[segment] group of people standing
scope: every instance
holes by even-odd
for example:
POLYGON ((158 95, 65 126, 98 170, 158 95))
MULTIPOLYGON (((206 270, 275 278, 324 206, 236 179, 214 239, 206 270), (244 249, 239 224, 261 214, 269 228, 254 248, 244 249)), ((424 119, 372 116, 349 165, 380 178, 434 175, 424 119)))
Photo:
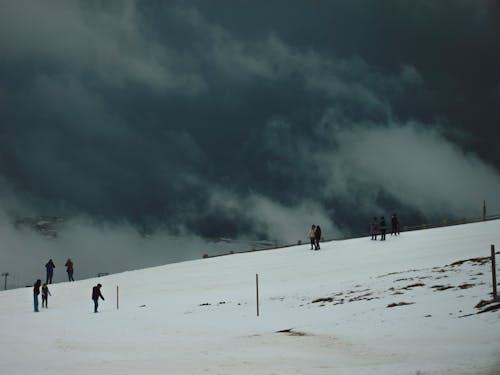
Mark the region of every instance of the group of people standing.
MULTIPOLYGON (((387 225, 384 217, 383 216, 380 218, 380 222, 378 222, 377 217, 373 217, 370 227, 371 239, 376 241, 379 233, 381 237, 380 240, 382 241, 386 240, 387 225)), ((399 235, 400 233, 399 225, 399 221, 396 214, 394 213, 391 218, 391 235, 399 235)))
POLYGON ((321 239, 321 229, 319 225, 315 225, 313 224, 309 232, 309 237, 311 246, 310 250, 317 250, 321 249, 319 244, 321 239))
MULTIPOLYGON (((42 298, 42 308, 48 308, 48 298, 51 294, 47 284, 52 284, 54 270, 56 267, 52 259, 48 259, 50 260, 45 264, 46 272, 46 282, 42 285, 42 280, 38 278, 34 285, 33 293, 34 297, 34 311, 39 313, 39 303, 38 298, 41 290, 42 298)), ((69 282, 74 281, 73 274, 73 262, 69 257, 65 264, 67 271, 69 282)))
MULTIPOLYGON (((42 297, 42 308, 48 308, 48 298, 51 294, 48 287, 48 284, 52 284, 53 274, 56 267, 52 259, 48 259, 50 260, 45 264, 46 272, 46 283, 42 284, 41 279, 37 279, 35 283, 33 288, 34 304, 34 311, 39 313, 39 301, 38 299, 41 291, 42 297)), ((92 292, 92 299, 94 302, 94 312, 97 313, 98 305, 98 301, 100 297, 103 301, 104 299, 101 293, 101 289, 102 285, 100 283, 93 287, 92 292)), ((68 281, 70 282, 74 281, 73 274, 74 270, 72 261, 69 257, 65 264, 66 270, 68 277, 68 281)))

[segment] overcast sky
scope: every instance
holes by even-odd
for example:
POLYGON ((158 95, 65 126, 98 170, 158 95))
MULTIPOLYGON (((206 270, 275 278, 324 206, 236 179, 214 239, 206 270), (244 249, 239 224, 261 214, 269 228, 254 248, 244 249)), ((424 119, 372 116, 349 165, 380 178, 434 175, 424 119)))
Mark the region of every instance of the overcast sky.
POLYGON ((21 216, 58 215, 77 222, 82 220, 156 235, 264 239, 290 243, 304 237, 311 223, 322 224, 327 236, 364 232, 371 217, 398 213, 403 224, 417 224, 450 218, 481 216, 484 199, 490 214, 500 214, 500 2, 492 0, 435 0, 263 1, 51 1, 20 0, 0 2, 0 203, 6 223, 21 216))

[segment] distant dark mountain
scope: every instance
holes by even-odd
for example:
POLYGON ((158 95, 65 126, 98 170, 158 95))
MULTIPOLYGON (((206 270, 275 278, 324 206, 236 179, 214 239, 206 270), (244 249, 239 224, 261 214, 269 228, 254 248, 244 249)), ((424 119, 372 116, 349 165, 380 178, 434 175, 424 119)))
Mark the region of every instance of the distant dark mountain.
POLYGON ((65 218, 54 216, 37 216, 35 217, 29 217, 16 220, 15 224, 16 228, 29 228, 34 230, 44 236, 52 238, 56 238, 58 236, 58 232, 61 228, 61 225, 65 222, 65 218))

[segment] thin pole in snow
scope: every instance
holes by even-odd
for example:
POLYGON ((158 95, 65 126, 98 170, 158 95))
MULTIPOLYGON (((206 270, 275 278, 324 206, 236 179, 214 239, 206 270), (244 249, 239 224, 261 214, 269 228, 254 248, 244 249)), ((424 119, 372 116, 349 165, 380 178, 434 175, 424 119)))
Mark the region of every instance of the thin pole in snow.
POLYGON ((116 306, 118 311, 119 307, 119 287, 117 284, 116 291, 116 301, 117 305, 116 306))
POLYGON ((7 272, 5 272, 1 274, 4 278, 5 276, 4 285, 4 290, 7 290, 7 278, 9 275, 9 273, 7 272))
POLYGON ((497 292, 496 271, 496 266, 495 251, 495 247, 492 243, 491 248, 491 257, 492 271, 493 291, 493 300, 497 300, 498 299, 497 292))
POLYGON ((259 316, 259 287, 258 274, 256 274, 256 300, 257 312, 257 316, 259 316))

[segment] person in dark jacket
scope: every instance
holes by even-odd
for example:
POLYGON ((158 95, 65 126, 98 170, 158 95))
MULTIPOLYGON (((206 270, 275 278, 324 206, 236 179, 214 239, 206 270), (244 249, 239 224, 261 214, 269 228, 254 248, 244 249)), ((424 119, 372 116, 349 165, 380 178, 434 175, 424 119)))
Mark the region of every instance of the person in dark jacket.
POLYGON ((321 229, 319 225, 316 225, 315 232, 314 231, 315 239, 315 250, 319 250, 320 249, 320 245, 319 245, 321 238, 321 229))
POLYGON ((67 261, 65 264, 65 265, 67 269, 68 278, 69 282, 74 281, 73 276, 73 263, 71 259, 69 257, 67 261))
POLYGON ((42 282, 39 278, 34 285, 33 291, 34 299, 34 312, 39 312, 38 305, 39 305, 38 296, 40 293, 40 287, 42 282))
POLYGON ((48 288, 47 284, 43 284, 42 289, 42 307, 48 308, 48 296, 51 295, 51 294, 48 288))
POLYGON ((375 217, 373 217, 373 219, 370 225, 371 239, 373 240, 377 240, 378 230, 378 225, 377 218, 375 217))
POLYGON ((399 227, 399 222, 395 213, 392 215, 391 222, 391 228, 392 226, 391 233, 391 237, 394 233, 394 235, 398 235, 400 234, 399 227))
POLYGON ((45 266, 46 270, 46 282, 47 284, 51 284, 52 283, 53 273, 55 266, 52 259, 50 259, 46 264, 45 266))
POLYGON ((386 228, 385 218, 383 217, 381 217, 380 222, 380 229, 381 239, 379 240, 383 241, 386 240, 386 234, 387 226, 386 228))
POLYGON ((92 294, 92 298, 94 302, 94 313, 97 313, 98 305, 98 299, 100 298, 103 300, 105 300, 101 293, 100 288, 101 290, 102 285, 100 283, 93 287, 92 294))

